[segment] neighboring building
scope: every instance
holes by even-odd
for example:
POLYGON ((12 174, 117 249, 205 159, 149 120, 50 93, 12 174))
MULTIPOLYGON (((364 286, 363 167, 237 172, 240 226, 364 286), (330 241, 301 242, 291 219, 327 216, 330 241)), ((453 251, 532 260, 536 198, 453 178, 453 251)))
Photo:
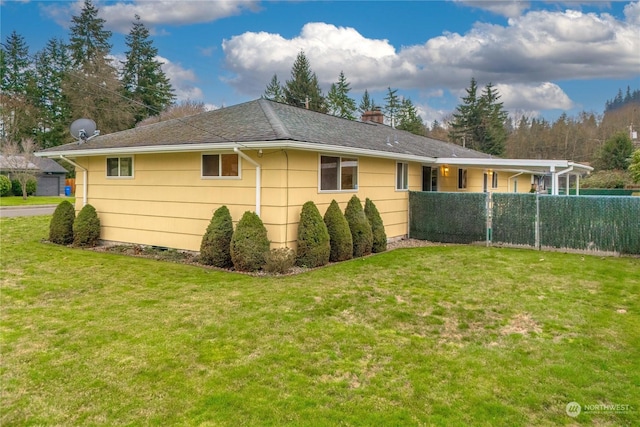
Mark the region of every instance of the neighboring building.
POLYGON ((59 196, 64 194, 65 181, 67 170, 52 159, 44 158, 36 158, 31 161, 27 161, 23 156, 11 156, 9 160, 0 154, 0 173, 11 177, 11 173, 17 167, 31 172, 35 175, 37 183, 36 192, 35 196, 59 196))
POLYGON ((87 142, 67 144, 38 152, 38 156, 64 159, 76 167, 76 210, 90 202, 100 214, 103 240, 199 250, 202 237, 214 211, 225 204, 237 222, 246 210, 258 212, 266 227, 273 247, 295 247, 301 206, 308 201, 314 201, 323 215, 333 198, 344 208, 352 195, 373 200, 381 213, 388 238, 406 237, 408 224, 408 191, 473 191, 529 192, 535 175, 554 174, 556 181, 561 174, 585 172, 591 168, 565 161, 518 160, 500 159, 453 144, 419 136, 383 125, 374 111, 369 122, 357 122, 262 99, 238 105, 93 138, 87 142))

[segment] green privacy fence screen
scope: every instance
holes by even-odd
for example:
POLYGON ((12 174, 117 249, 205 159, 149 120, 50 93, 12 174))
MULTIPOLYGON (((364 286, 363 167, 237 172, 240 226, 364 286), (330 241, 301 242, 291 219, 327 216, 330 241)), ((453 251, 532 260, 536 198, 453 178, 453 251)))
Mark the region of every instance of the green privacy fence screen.
POLYGON ((409 236, 417 239, 449 243, 468 243, 486 240, 487 194, 483 193, 465 194, 461 193, 425 192, 409 192, 409 215, 410 219, 409 236))
POLYGON ((468 243, 480 241, 502 245, 519 245, 537 248, 553 248, 613 252, 627 254, 640 254, 640 197, 581 196, 577 197, 504 193, 471 193, 410 192, 409 202, 410 218, 409 237, 440 242, 457 243, 468 243))
POLYGON ((640 197, 601 197, 595 196, 567 197, 555 196, 553 197, 540 197, 539 201, 540 211, 540 245, 557 248, 570 248, 588 250, 608 251, 631 254, 640 254, 640 197))

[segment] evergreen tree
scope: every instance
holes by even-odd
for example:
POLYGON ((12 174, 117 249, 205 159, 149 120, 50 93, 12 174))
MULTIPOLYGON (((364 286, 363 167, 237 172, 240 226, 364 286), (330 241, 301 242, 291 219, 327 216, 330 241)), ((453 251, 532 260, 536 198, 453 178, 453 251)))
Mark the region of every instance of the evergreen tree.
POLYGON ((401 105, 400 99, 397 95, 397 89, 392 90, 389 86, 387 96, 383 99, 385 99, 385 104, 383 110, 392 127, 396 127, 398 115, 400 111, 401 105))
POLYGON ((130 128, 134 125, 134 114, 132 104, 122 97, 123 89, 122 83, 118 79, 117 72, 107 57, 111 47, 109 43, 111 32, 103 29, 105 21, 97 16, 98 12, 90 0, 85 0, 80 16, 72 17, 71 37, 69 46, 71 54, 73 70, 66 74, 63 84, 63 88, 72 106, 72 118, 87 117, 93 119, 102 133, 110 133, 130 128))
POLYGON ((38 52, 35 57, 35 76, 37 96, 37 103, 40 119, 39 128, 36 138, 42 148, 60 145, 64 143, 71 120, 71 110, 67 98, 63 93, 62 86, 65 73, 69 72, 71 61, 67 47, 62 40, 54 38, 48 41, 44 49, 38 52))
POLYGON ((287 80, 283 89, 285 97, 285 101, 287 104, 320 112, 326 112, 325 100, 320 89, 316 74, 311 71, 310 64, 302 50, 297 56, 292 68, 291 75, 291 80, 287 80))
POLYGON ((32 101, 35 84, 33 73, 30 68, 29 50, 24 38, 14 30, 7 37, 5 42, 0 45, 0 66, 2 73, 0 81, 0 91, 3 95, 0 104, 0 119, 4 125, 2 137, 16 141, 26 138, 33 137, 37 126, 37 111, 32 101))
POLYGON ((633 152, 633 145, 629 136, 626 132, 622 131, 617 133, 607 140, 598 155, 597 160, 594 166, 598 169, 605 170, 626 170, 629 165, 630 158, 633 152))
POLYGON ((505 150, 505 142, 507 137, 505 123, 508 116, 501 102, 499 102, 500 96, 491 83, 487 84, 479 97, 477 83, 472 77, 470 87, 466 89, 467 95, 462 98, 463 103, 457 107, 457 112, 453 114, 453 120, 451 124, 450 138, 458 144, 493 155, 502 155, 505 150))
POLYGON ((341 71, 339 77, 338 82, 331 85, 331 88, 327 96, 327 105, 329 114, 351 120, 355 120, 354 112, 356 111, 356 101, 349 97, 350 85, 347 81, 343 71, 341 71))
POLYGON ((397 129, 404 130, 417 135, 426 136, 426 129, 421 117, 418 114, 417 110, 409 98, 406 98, 402 100, 398 116, 398 120, 397 129))
POLYGON ((285 102, 285 95, 281 83, 280 83, 276 74, 274 74, 271 81, 267 87, 262 97, 276 102, 281 102, 281 103, 285 102))
POLYGON ((126 44, 129 49, 126 53, 126 60, 122 72, 122 81, 126 96, 135 101, 135 121, 139 122, 149 116, 157 115, 171 104, 175 98, 171 84, 161 67, 161 63, 156 59, 158 52, 149 37, 149 31, 140 20, 140 16, 136 15, 131 31, 125 38, 126 44))
POLYGON ((358 107, 358 111, 362 114, 366 113, 364 112, 373 111, 381 108, 375 103, 375 102, 373 98, 371 98, 367 90, 365 90, 358 107))

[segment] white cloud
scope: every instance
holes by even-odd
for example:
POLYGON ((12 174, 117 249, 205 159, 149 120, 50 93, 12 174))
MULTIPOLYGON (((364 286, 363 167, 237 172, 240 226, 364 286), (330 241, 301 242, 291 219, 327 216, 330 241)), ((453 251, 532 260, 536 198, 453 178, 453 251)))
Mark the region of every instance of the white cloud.
POLYGON ((513 18, 519 16, 530 7, 529 1, 515 0, 488 1, 486 0, 454 0, 457 2, 476 8, 487 10, 495 14, 513 18))
MULTIPOLYGON (((153 32, 158 25, 184 25, 211 22, 227 17, 241 14, 247 10, 256 12, 259 8, 259 0, 229 0, 221 1, 205 0, 201 1, 185 0, 136 0, 132 2, 128 1, 104 2, 94 0, 94 4, 99 10, 99 16, 106 21, 105 26, 110 30, 126 34, 130 31, 135 14, 139 15, 143 23, 153 32)), ((68 27, 71 17, 80 14, 85 0, 79 0, 72 3, 47 5, 44 10, 57 22, 63 26, 68 27)))
POLYGON ((482 86, 489 82, 501 85, 507 93, 503 94, 506 107, 527 109, 570 108, 572 102, 557 84, 564 80, 606 78, 628 78, 637 74, 640 68, 639 5, 635 3, 625 7, 626 21, 621 21, 608 14, 583 13, 578 11, 533 11, 509 20, 507 25, 477 24, 465 34, 449 33, 427 40, 424 44, 395 48, 388 40, 368 39, 352 28, 340 27, 324 23, 310 23, 305 25, 298 36, 287 39, 278 34, 247 32, 222 42, 225 64, 231 75, 225 79, 240 92, 259 97, 275 72, 282 83, 290 77, 290 70, 298 52, 303 49, 324 90, 337 79, 340 70, 344 71, 353 91, 385 91, 388 86, 402 90, 418 89, 423 93, 444 88, 454 92, 467 87, 472 76, 482 86))
POLYGON ((155 59, 162 64, 161 67, 163 71, 169 79, 174 90, 177 101, 198 100, 203 99, 203 93, 201 89, 195 85, 198 79, 193 71, 188 69, 183 68, 180 64, 173 63, 168 59, 158 56, 155 59))

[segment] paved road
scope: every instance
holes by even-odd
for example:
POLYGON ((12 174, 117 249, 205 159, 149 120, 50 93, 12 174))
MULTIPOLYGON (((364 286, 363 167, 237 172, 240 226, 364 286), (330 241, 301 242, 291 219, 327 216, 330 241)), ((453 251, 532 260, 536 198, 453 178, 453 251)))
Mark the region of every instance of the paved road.
POLYGON ((57 205, 40 205, 38 206, 10 207, 0 207, 0 217, 11 217, 30 216, 49 215, 53 213, 57 205))

